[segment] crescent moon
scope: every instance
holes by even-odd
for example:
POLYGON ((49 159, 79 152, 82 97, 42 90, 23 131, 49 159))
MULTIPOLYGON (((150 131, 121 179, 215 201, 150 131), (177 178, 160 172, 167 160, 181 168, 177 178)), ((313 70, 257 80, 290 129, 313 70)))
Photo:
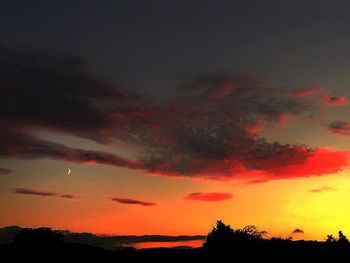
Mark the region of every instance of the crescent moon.
POLYGON ((68 176, 71 172, 71 169, 69 167, 68 170, 67 174, 68 176))

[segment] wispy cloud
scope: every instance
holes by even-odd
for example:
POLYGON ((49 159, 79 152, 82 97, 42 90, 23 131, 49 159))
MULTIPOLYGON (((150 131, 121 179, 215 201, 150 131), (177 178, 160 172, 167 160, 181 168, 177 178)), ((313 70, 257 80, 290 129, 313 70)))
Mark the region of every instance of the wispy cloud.
POLYGON ((316 193, 327 192, 333 191, 337 191, 337 189, 333 187, 327 186, 323 187, 317 188, 314 189, 312 189, 308 192, 316 193))
POLYGON ((150 206, 156 206, 157 204, 153 202, 149 202, 138 200, 127 198, 120 198, 114 197, 110 199, 112 200, 110 201, 117 202, 122 204, 133 205, 150 206))
POLYGON ((33 195, 37 196, 46 197, 57 197, 71 199, 77 198, 75 196, 71 195, 63 194, 59 194, 54 192, 46 191, 42 191, 30 189, 24 188, 16 188, 12 189, 12 191, 17 194, 33 195))

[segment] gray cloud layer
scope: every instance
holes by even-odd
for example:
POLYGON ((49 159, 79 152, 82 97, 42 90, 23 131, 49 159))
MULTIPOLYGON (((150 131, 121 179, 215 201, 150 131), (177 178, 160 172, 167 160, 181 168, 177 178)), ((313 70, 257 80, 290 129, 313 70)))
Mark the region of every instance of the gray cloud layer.
MULTIPOLYGON (((283 125, 286 114, 309 117, 317 114, 320 101, 316 91, 297 91, 267 87, 257 78, 243 74, 223 74, 186 77, 182 79, 182 85, 179 89, 179 95, 172 100, 164 103, 152 102, 108 83, 90 73, 86 62, 80 58, 72 56, 51 55, 0 48, 0 84, 2 88, 0 100, 0 124, 7 129, 0 131, 0 157, 22 158, 26 159, 49 158, 81 163, 93 162, 135 169, 143 169, 152 173, 176 176, 198 176, 214 178, 231 177, 244 172, 259 171, 265 174, 271 174, 270 179, 277 178, 287 172, 286 167, 305 164, 307 160, 315 155, 315 151, 304 145, 292 145, 266 141, 257 131, 267 126, 283 125), (136 160, 130 160, 124 157, 99 151, 78 149, 37 138, 34 133, 37 128, 54 130, 93 140, 99 143, 111 145, 113 141, 122 141, 138 149, 140 158, 136 160)), ((334 172, 341 169, 347 164, 339 161, 337 166, 318 171, 304 172, 303 176, 334 172)))

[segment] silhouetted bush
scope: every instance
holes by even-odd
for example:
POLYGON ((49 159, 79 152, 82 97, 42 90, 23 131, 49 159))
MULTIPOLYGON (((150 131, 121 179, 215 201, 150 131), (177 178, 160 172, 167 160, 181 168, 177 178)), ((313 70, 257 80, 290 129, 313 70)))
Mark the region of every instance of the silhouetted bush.
POLYGON ((227 248, 235 244, 239 243, 241 244, 249 242, 258 241, 262 240, 264 235, 268 233, 265 231, 260 231, 256 226, 252 225, 245 226, 245 228, 233 230, 230 226, 225 224, 220 220, 219 220, 208 235, 206 241, 203 246, 205 248, 220 249, 227 248))
POLYGON ((326 243, 341 244, 349 244, 349 240, 347 238, 343 233, 342 231, 338 231, 338 239, 334 238, 332 234, 328 235, 327 234, 326 243))

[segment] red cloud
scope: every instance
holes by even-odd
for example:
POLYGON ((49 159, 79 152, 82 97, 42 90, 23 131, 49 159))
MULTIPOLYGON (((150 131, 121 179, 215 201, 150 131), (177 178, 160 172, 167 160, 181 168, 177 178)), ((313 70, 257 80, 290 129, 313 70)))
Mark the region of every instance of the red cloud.
POLYGON ((221 201, 225 200, 230 199, 232 198, 232 194, 228 193, 212 192, 205 193, 199 192, 197 193, 191 193, 187 195, 184 199, 187 200, 193 200, 209 202, 212 201, 221 201))
POLYGON ((294 90, 294 95, 298 97, 306 97, 311 96, 317 94, 322 94, 329 93, 329 89, 324 87, 306 87, 302 88, 299 88, 294 90))
POLYGON ((151 202, 147 202, 133 199, 127 198, 118 198, 115 197, 111 198, 111 201, 120 203, 124 204, 133 205, 150 206, 155 206, 158 204, 151 202))
POLYGON ((349 105, 349 102, 346 97, 342 96, 338 97, 325 96, 321 99, 321 103, 324 105, 335 106, 345 106, 349 105))
POLYGON ((350 123, 348 122, 339 121, 335 121, 331 123, 330 123, 328 127, 328 131, 329 131, 333 133, 341 135, 350 136, 350 123))
MULTIPOLYGON (((259 183, 266 182, 271 180, 280 179, 287 179, 303 177, 318 176, 335 173, 339 172, 349 167, 350 151, 338 151, 325 148, 321 148, 314 150, 308 154, 307 158, 298 164, 280 165, 272 160, 271 159, 272 165, 263 170, 256 170, 250 172, 249 177, 253 179, 248 181, 250 183, 259 183)), ((243 175, 237 176, 241 179, 247 179, 247 177, 243 175)))

